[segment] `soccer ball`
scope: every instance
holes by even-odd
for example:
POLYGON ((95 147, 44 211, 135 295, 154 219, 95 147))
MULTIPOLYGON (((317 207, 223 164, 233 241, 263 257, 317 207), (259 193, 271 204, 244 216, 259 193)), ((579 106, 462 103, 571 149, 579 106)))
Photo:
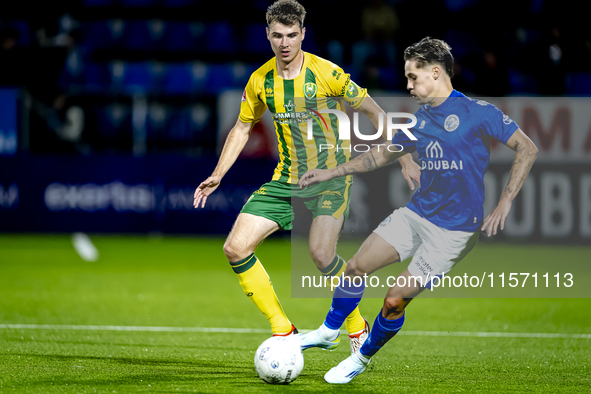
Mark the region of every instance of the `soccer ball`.
POLYGON ((298 377, 302 370, 304 365, 304 360, 297 336, 289 336, 287 337, 272 337, 264 341, 256 351, 254 359, 255 369, 261 379, 270 384, 287 384, 293 381, 298 377))

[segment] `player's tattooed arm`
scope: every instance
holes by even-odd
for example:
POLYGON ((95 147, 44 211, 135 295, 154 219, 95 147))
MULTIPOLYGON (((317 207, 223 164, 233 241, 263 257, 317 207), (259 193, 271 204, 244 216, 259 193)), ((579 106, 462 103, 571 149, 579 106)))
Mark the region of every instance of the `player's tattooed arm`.
POLYGON ((317 183, 322 182, 338 177, 345 176, 357 173, 362 173, 371 171, 389 164, 407 153, 396 149, 388 149, 393 145, 390 143, 377 145, 369 151, 362 154, 349 162, 342 164, 332 169, 326 170, 314 169, 309 171, 302 176, 299 181, 300 189, 317 183))
POLYGON ((512 201, 518 193, 523 185, 533 165, 537 156, 538 150, 531 140, 519 129, 518 129, 507 143, 507 146, 516 152, 514 160, 511 169, 509 180, 502 193, 502 198, 506 198, 512 201))
POLYGON ((481 230, 486 232, 488 236, 496 235, 499 224, 502 231, 504 227, 505 220, 511 208, 512 202, 522 187, 537 156, 538 150, 531 140, 519 129, 518 129, 509 140, 506 145, 516 152, 515 156, 511 169, 509 180, 502 193, 498 204, 492 212, 487 216, 482 225, 481 230))

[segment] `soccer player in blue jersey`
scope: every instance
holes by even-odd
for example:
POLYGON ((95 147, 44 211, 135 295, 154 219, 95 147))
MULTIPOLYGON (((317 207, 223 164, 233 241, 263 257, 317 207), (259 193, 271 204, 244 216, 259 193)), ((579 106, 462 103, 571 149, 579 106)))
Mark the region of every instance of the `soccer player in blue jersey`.
POLYGON ((298 183, 303 187, 345 175, 370 171, 388 164, 405 153, 417 151, 422 169, 420 187, 407 206, 396 210, 380 224, 366 240, 348 264, 342 282, 335 292, 330 310, 320 328, 300 337, 302 349, 313 347, 329 348, 347 315, 359 304, 365 287, 363 281, 352 281, 356 277, 362 277, 392 263, 402 261, 411 256, 411 263, 401 275, 406 278, 406 287, 390 287, 367 340, 359 350, 326 373, 325 380, 329 383, 346 383, 364 371, 372 356, 401 329, 404 322, 406 306, 425 288, 430 288, 433 278, 448 272, 476 246, 480 229, 490 236, 502 230, 513 200, 521 188, 536 158, 537 148, 510 118, 494 106, 484 101, 472 99, 453 89, 451 81, 453 64, 451 49, 444 41, 427 37, 406 49, 404 53, 407 88, 414 99, 423 106, 416 112, 417 124, 411 131, 418 140, 412 141, 403 133, 395 133, 392 143, 402 145, 405 151, 397 153, 377 147, 349 162, 329 170, 312 170, 304 175, 298 183), (484 176, 489 160, 489 146, 492 137, 516 151, 508 182, 495 209, 484 219, 483 214, 484 190, 484 176))

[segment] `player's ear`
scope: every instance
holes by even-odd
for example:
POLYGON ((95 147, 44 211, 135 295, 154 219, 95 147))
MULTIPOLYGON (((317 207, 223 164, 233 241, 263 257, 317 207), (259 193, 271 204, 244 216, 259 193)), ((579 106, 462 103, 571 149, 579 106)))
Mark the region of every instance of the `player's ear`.
POLYGON ((268 40, 270 41, 270 32, 269 27, 266 27, 266 35, 268 40))
POLYGON ((435 65, 433 66, 432 67, 432 75, 434 80, 437 80, 441 75, 441 69, 439 66, 435 65))
POLYGON ((302 41, 304 40, 306 29, 304 26, 301 30, 302 37, 302 41))

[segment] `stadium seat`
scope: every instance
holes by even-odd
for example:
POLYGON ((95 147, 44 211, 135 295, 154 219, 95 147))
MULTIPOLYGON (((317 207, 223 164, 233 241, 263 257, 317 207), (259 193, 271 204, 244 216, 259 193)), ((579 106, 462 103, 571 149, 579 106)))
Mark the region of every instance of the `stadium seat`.
POLYGON ((138 92, 136 91, 149 92, 154 91, 156 87, 156 76, 154 70, 154 64, 149 62, 143 62, 141 63, 129 63, 124 66, 122 85, 123 90, 127 92, 138 92))
POLYGON ((149 23, 143 20, 141 21, 129 21, 126 26, 124 43, 126 49, 137 50, 141 50, 143 51, 153 49, 153 44, 152 34, 150 30, 149 23))
POLYGON ((580 73, 573 73, 567 74, 566 79, 566 84, 567 94, 576 95, 580 95, 591 96, 591 73, 578 72, 580 73))
POLYGON ((190 63, 176 63, 174 64, 169 64, 165 66, 162 88, 166 93, 175 94, 191 94, 193 87, 193 80, 192 67, 190 63))
POLYGON ((177 108, 169 112, 166 129, 167 129, 167 136, 170 141, 178 143, 191 143, 191 115, 190 108, 186 107, 182 108, 177 108))
POLYGON ((511 89, 511 93, 516 94, 536 94, 538 91, 537 83, 536 79, 532 76, 518 71, 510 68, 507 70, 508 74, 509 82, 511 89))
POLYGON ((246 39, 246 48, 248 51, 253 53, 268 54, 270 49, 270 44, 266 36, 266 24, 252 24, 247 26, 245 35, 246 39))
POLYGON ((168 51, 183 51, 181 52, 198 51, 204 49, 205 36, 206 28, 204 24, 199 22, 190 23, 186 22, 175 21, 173 22, 168 22, 162 38, 164 49, 168 51))
POLYGON ((11 21, 8 25, 9 27, 18 31, 17 46, 26 47, 30 46, 31 42, 31 35, 28 22, 26 21, 11 21))
POLYGON ((85 72, 85 83, 87 89, 96 90, 107 89, 111 83, 111 79, 108 65, 104 63, 91 63, 86 65, 85 72))
POLYGON ((236 49, 234 30, 232 26, 229 22, 216 22, 210 24, 207 29, 207 50, 211 52, 218 53, 222 52, 225 53, 230 53, 236 49))
POLYGON ((96 109, 98 129, 102 137, 106 139, 115 139, 122 136, 131 134, 132 127, 131 108, 122 104, 117 103, 102 107, 96 109))

